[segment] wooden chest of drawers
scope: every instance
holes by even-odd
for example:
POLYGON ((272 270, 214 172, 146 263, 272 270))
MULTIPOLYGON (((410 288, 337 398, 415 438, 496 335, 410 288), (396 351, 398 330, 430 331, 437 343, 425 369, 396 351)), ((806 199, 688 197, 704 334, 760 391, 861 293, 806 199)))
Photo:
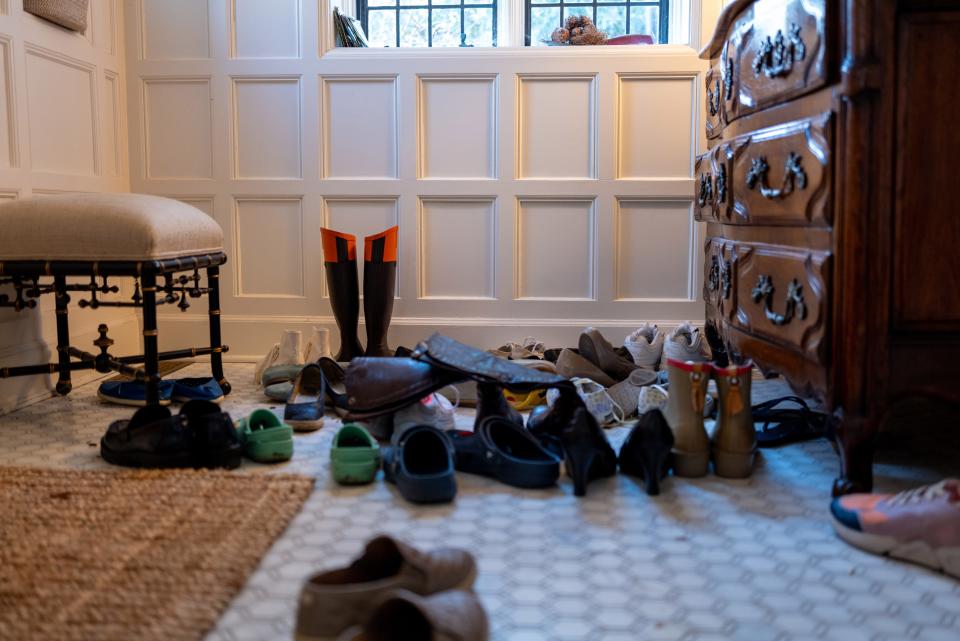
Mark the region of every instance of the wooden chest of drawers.
POLYGON ((700 54, 711 63, 705 79, 708 151, 697 159, 695 214, 706 225, 704 293, 707 329, 713 348, 737 358, 752 358, 764 372, 783 374, 798 393, 823 400, 835 417, 842 462, 834 493, 870 489, 873 444, 877 428, 893 402, 917 394, 960 401, 960 178, 955 177, 951 161, 960 145, 960 129, 953 114, 960 106, 960 0, 736 0, 723 11, 712 39, 700 54))

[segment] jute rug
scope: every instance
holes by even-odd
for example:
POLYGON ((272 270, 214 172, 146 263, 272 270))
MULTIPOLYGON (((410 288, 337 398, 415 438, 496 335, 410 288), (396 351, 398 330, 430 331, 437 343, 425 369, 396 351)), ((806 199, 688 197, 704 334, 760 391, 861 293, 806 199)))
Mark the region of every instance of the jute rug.
POLYGON ((311 478, 288 475, 257 475, 203 471, 125 471, 95 472, 0 468, 0 638, 22 641, 165 641, 202 639, 273 542, 299 510, 314 485, 311 478))

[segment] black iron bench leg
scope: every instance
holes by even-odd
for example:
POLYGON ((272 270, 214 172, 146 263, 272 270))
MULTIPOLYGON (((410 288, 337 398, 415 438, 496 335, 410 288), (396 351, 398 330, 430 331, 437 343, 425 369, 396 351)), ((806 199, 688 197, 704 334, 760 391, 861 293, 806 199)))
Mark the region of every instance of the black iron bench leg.
POLYGON ((156 303, 156 275, 152 273, 142 275, 143 316, 144 371, 147 377, 147 389, 146 400, 148 405, 154 405, 159 404, 159 378, 158 337, 156 303))
POLYGON ((61 395, 68 395, 72 389, 70 358, 69 350, 70 344, 68 316, 68 306, 70 299, 66 289, 66 277, 57 275, 54 280, 57 339, 58 369, 59 375, 56 387, 56 392, 61 395))
POLYGON ((224 376, 222 354, 225 348, 222 344, 220 298, 219 294, 220 276, 219 266, 211 266, 206 269, 209 291, 208 297, 209 315, 209 324, 210 346, 213 351, 210 355, 212 376, 219 384, 225 394, 230 394, 232 387, 224 376))

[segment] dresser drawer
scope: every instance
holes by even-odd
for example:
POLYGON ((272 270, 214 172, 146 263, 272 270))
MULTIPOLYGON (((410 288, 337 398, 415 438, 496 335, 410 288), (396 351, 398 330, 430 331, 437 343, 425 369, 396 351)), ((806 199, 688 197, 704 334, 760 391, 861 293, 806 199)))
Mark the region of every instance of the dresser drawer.
POLYGON ((705 273, 703 294, 705 302, 712 306, 719 316, 727 320, 732 320, 735 309, 733 294, 733 267, 736 257, 736 243, 717 237, 708 239, 704 246, 705 257, 704 266, 705 273))
POLYGON ((814 361, 825 362, 827 346, 826 334, 829 312, 829 292, 831 257, 830 253, 783 246, 737 242, 733 270, 733 295, 736 307, 733 324, 743 330, 798 351, 814 361))
POLYGON ((717 215, 714 198, 714 190, 715 184, 713 161, 716 150, 712 150, 696 158, 695 164, 695 191, 694 218, 699 221, 717 221, 717 215))
POLYGON ((793 225, 829 226, 830 220, 831 168, 833 117, 828 113, 814 118, 801 120, 758 131, 732 141, 732 168, 729 184, 732 212, 729 222, 736 224, 793 225))
POLYGON ((708 71, 705 77, 705 97, 706 101, 705 110, 706 115, 705 128, 707 138, 713 139, 721 135, 723 127, 723 81, 720 68, 716 66, 708 71))
POLYGON ((758 0, 742 12, 735 21, 728 35, 729 50, 738 52, 735 59, 727 54, 734 66, 734 88, 737 116, 741 116, 814 90, 827 83, 826 50, 829 37, 825 32, 827 5, 826 0, 758 0))

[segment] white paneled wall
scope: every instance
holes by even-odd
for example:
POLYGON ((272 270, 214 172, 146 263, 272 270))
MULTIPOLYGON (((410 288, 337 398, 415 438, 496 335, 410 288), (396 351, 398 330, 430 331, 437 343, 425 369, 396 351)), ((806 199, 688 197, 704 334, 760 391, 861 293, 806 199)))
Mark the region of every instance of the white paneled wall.
MULTIPOLYGON (((608 328, 616 340, 643 319, 668 324, 702 317, 698 263, 701 229, 692 221, 692 162, 700 144, 703 64, 692 47, 453 50, 336 50, 328 52, 327 0, 127 0, 131 183, 134 190, 173 196, 202 207, 226 229, 230 262, 224 276, 223 322, 232 357, 259 355, 283 328, 333 323, 324 283, 319 227, 325 225, 360 236, 400 226, 399 270, 391 342, 409 344, 437 329, 483 346, 528 334, 569 343, 586 323, 608 328)), ((204 335, 206 315, 164 313, 161 340, 204 335)), ((691 32, 702 41, 701 2, 691 3, 691 32)))
MULTIPOLYGON (((20 0, 0 0, 0 173, 0 199, 22 198, 69 192, 127 191, 129 187, 124 41, 123 36, 123 3, 118 0, 91 0, 86 34, 73 33, 22 11, 20 0)), ((9 309, 0 309, 0 365, 10 366, 48 362, 56 342, 52 295, 42 298, 39 309, 16 313, 9 309)), ((73 344, 88 349, 100 322, 109 323, 112 337, 118 340, 116 354, 136 350, 138 332, 134 313, 108 310, 82 310, 72 306, 70 316, 73 344)), ((51 384, 46 376, 0 380, 0 414, 39 395, 47 394, 51 384)))

